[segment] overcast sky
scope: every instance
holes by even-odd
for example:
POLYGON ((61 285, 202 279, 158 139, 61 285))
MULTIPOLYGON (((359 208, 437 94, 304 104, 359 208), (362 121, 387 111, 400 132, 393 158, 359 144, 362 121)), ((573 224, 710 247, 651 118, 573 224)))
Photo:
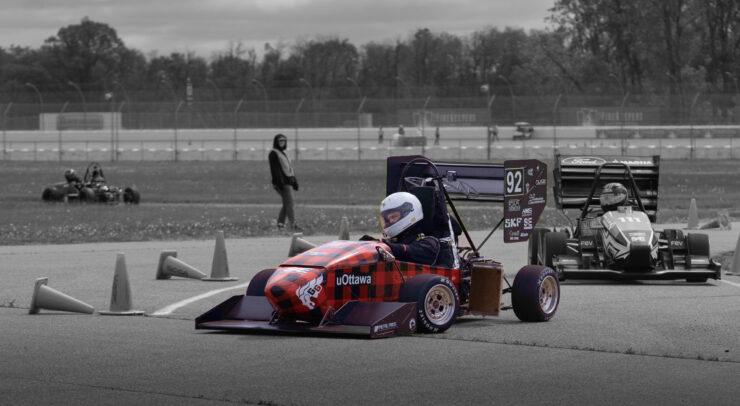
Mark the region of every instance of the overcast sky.
POLYGON ((371 41, 384 42, 406 37, 419 28, 428 28, 433 31, 462 35, 491 26, 503 29, 507 26, 528 29, 543 29, 547 26, 544 20, 555 0, 166 0, 0 0, 0 47, 7 48, 12 45, 40 47, 45 39, 56 34, 60 28, 80 22, 83 17, 111 26, 128 47, 137 49, 148 55, 152 51, 158 51, 159 55, 191 51, 205 58, 228 49, 230 43, 242 42, 247 47, 260 51, 264 43, 291 42, 297 39, 330 36, 346 39, 357 46, 371 41))

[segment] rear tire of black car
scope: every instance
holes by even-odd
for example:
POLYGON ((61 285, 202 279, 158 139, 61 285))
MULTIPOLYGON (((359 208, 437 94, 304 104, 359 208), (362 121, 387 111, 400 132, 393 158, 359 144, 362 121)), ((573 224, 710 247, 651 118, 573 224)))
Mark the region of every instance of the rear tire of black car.
POLYGON ((267 283, 269 279, 275 271, 275 269, 264 269, 256 274, 250 281, 247 287, 246 296, 265 296, 265 288, 267 283))
POLYGON ((522 321, 527 322, 540 322, 550 320, 556 312, 559 304, 560 296, 560 287, 557 273, 551 268, 539 265, 531 265, 521 268, 515 277, 512 287, 512 306, 516 316, 522 321))
POLYGON ((124 189, 123 199, 125 204, 139 204, 140 200, 140 194, 136 186, 131 186, 124 189))
POLYGON ((424 333, 441 333, 448 329, 455 321, 459 313, 459 295, 453 283, 448 278, 431 274, 421 274, 410 279, 401 287, 400 302, 415 302, 417 306, 417 313, 418 331, 424 333))
POLYGON ((540 265, 539 256, 539 251, 541 243, 542 236, 551 231, 545 228, 535 228, 532 232, 529 238, 528 245, 528 263, 532 265, 540 265))
MULTIPOLYGON (((542 240, 542 245, 541 250, 544 263, 540 264, 555 269, 553 260, 555 255, 563 255, 567 253, 567 235, 562 232, 551 232, 543 235, 542 240)), ((565 276, 561 272, 557 272, 560 280, 565 280, 565 276)))

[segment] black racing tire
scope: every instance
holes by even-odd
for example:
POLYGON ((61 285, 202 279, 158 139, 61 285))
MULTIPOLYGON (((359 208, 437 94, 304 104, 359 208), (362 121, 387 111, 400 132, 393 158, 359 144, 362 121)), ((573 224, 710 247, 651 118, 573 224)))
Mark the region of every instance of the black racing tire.
POLYGON ((129 204, 133 204, 138 205, 140 202, 140 193, 136 186, 131 186, 124 189, 123 199, 124 203, 129 204))
POLYGON ((686 242, 688 255, 697 256, 704 256, 709 257, 710 253, 709 239, 707 234, 703 234, 693 233, 689 233, 686 237, 686 242))
POLYGON ((55 194, 53 189, 49 187, 48 187, 43 190, 42 195, 42 200, 47 202, 56 200, 55 199, 55 194))
POLYGON ((265 288, 267 283, 269 279, 275 271, 275 269, 264 269, 256 274, 250 281, 247 287, 246 296, 265 296, 265 288))
POLYGON ((94 191, 91 188, 87 187, 82 187, 84 188, 80 189, 79 196, 79 200, 82 202, 88 202, 90 203, 95 202, 96 198, 94 191))
MULTIPOLYGON (((567 254, 567 237, 566 233, 560 232, 549 232, 551 233, 544 234, 542 240, 542 245, 541 250, 544 263, 540 264, 555 269, 553 262, 554 256, 567 254)), ((564 276, 559 271, 558 273, 560 280, 565 280, 564 276)))
POLYGON ((441 333, 448 329, 454 322, 459 314, 459 294, 453 283, 448 278, 432 274, 421 274, 410 279, 401 287, 400 302, 415 302, 417 306, 417 313, 418 331, 424 333, 441 333))
POLYGON ((535 265, 540 264, 539 259, 539 251, 541 243, 542 236, 551 231, 545 228, 535 228, 532 232, 529 238, 528 245, 528 264, 535 265))
POLYGON ((559 305, 560 297, 560 286, 557 273, 551 268, 539 265, 530 265, 521 268, 515 277, 512 287, 512 306, 516 316, 522 321, 527 322, 541 322, 550 320, 556 312, 559 305))
POLYGON ((691 277, 686 279, 686 281, 690 283, 703 283, 707 282, 707 278, 699 277, 691 277))

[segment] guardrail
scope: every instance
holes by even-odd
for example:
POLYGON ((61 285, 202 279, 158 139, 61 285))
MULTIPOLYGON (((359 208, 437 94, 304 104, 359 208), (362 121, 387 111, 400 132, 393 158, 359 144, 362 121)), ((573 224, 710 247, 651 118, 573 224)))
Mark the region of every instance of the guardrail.
MULTIPOLYGON (((422 154, 434 159, 467 160, 530 159, 551 159, 556 151, 566 154, 650 156, 659 155, 664 159, 740 159, 740 143, 732 138, 666 139, 635 139, 627 140, 574 138, 570 139, 547 140, 499 141, 488 144, 486 140, 465 138, 441 140, 437 145, 431 137, 427 146, 395 146, 387 140, 364 139, 356 140, 318 139, 302 140, 297 148, 291 142, 288 152, 292 159, 305 160, 376 160, 395 155, 422 154)), ((271 140, 200 139, 188 138, 175 144, 172 140, 158 139, 127 139, 116 142, 71 140, 62 142, 46 140, 40 141, 12 141, 5 144, 2 153, 2 160, 27 161, 85 161, 210 160, 266 160, 272 145, 271 140)))

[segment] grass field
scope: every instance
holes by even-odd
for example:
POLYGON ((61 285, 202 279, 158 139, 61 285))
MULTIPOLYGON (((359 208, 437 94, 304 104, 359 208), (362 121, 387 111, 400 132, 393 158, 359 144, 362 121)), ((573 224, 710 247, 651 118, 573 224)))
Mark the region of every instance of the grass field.
MULTIPOLYGON (((45 186, 62 180, 64 170, 71 167, 82 173, 87 163, 30 162, 4 161, 0 163, 0 179, 4 190, 0 203, 0 245, 196 239, 211 239, 219 229, 229 237, 276 235, 275 218, 279 209, 280 199, 270 185, 268 164, 263 161, 129 162, 103 163, 108 183, 117 186, 137 185, 143 198, 140 206, 110 205, 51 204, 42 202, 40 196, 45 186)), ((294 164, 301 187, 296 195, 298 220, 306 234, 337 234, 342 215, 349 219, 352 235, 378 232, 377 205, 383 197, 385 189, 385 161, 301 161, 294 164)), ((697 198, 700 219, 714 218, 719 209, 729 210, 732 218, 740 217, 740 172, 735 161, 662 161, 658 222, 686 222, 691 196, 697 198)), ((469 229, 491 229, 501 217, 502 208, 499 204, 457 203, 469 229)), ((547 210, 540 224, 564 225, 562 218, 556 210, 547 210)), ((550 198, 547 206, 554 208, 550 198)))

